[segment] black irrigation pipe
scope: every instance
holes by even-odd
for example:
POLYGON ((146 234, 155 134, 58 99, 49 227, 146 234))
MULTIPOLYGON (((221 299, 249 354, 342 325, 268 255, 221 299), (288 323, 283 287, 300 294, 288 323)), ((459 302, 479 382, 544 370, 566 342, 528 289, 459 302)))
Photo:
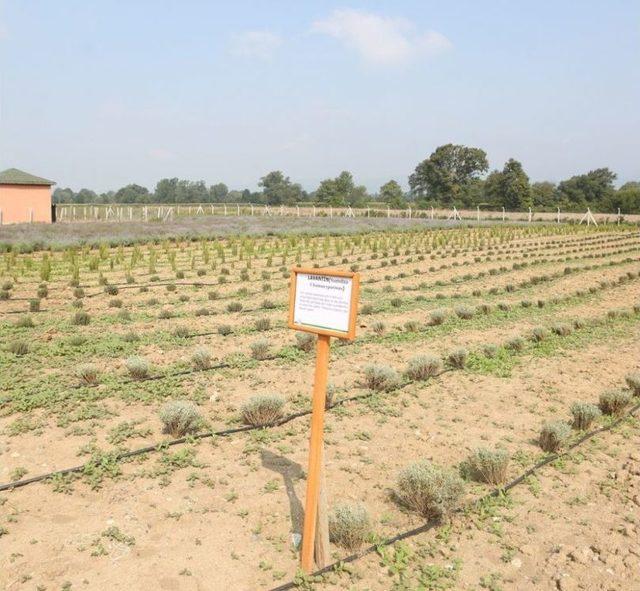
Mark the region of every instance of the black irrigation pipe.
MULTIPOLYGON (((196 369, 192 368, 165 374, 160 374, 138 378, 133 378, 124 380, 118 383, 121 385, 166 379, 187 375, 196 374, 221 369, 236 367, 237 364, 226 362, 221 363, 202 369, 196 369)), ((216 331, 203 333, 194 333, 183 338, 193 338, 220 334, 216 331)), ((84 387, 97 387, 98 384, 80 384, 74 385, 70 385, 69 388, 74 389, 78 389, 84 387)), ((264 361, 273 361, 281 358, 277 355, 259 359, 252 359, 259 362, 264 361)), ((568 294, 566 297, 560 298, 560 301, 572 299, 576 294, 568 294)), ((424 333, 428 333, 431 324, 417 332, 424 333)), ((9 398, 0 399, 0 404, 8 403, 9 398)), ((370 342, 374 340, 366 339, 359 341, 360 344, 370 342)), ((622 284, 614 283, 610 287, 617 287, 622 284)))
MULTIPOLYGON (((215 432, 205 432, 162 442, 152 445, 116 454, 115 459, 117 461, 144 454, 159 451, 163 449, 195 440, 199 440, 211 437, 223 437, 238 433, 277 427, 288 423, 298 418, 311 415, 311 410, 304 410, 289 415, 269 424, 254 426, 248 425, 215 432)), ((0 491, 10 490, 23 487, 29 484, 42 481, 55 476, 81 472, 87 464, 54 471, 26 479, 0 485, 0 491)), ((352 401, 369 398, 375 395, 378 391, 371 390, 366 393, 339 399, 327 407, 327 411, 352 401)), ((405 382, 393 390, 396 391, 409 385, 414 382, 405 382)), ((431 377, 437 377, 454 369, 446 369, 431 377)))
MULTIPOLYGON (((610 431, 630 416, 634 415, 640 408, 640 403, 632 408, 627 414, 618 418, 608 425, 596 429, 583 435, 563 452, 551 454, 527 470, 522 474, 504 486, 493 490, 489 493, 469 503, 466 507, 481 504, 489 499, 494 498, 512 489, 523 482, 530 476, 545 466, 566 455, 583 443, 601 433, 610 431)), ((420 526, 395 535, 380 542, 367 547, 360 551, 338 560, 308 575, 311 578, 318 577, 330 572, 346 563, 352 563, 382 548, 426 532, 437 527, 438 522, 429 522, 420 526)), ((297 582, 291 581, 268 590, 272 591, 287 591, 298 588, 297 582)), ((456 510, 456 514, 462 511, 464 507, 456 510)))

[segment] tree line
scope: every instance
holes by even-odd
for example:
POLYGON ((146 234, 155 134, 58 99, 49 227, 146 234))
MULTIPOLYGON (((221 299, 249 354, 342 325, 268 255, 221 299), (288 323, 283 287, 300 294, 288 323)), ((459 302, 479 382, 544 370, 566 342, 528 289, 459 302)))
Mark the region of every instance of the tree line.
POLYGON ((448 144, 439 147, 427 158, 419 163, 408 179, 409 191, 404 191, 398 182, 392 179, 382 185, 376 193, 369 193, 364 185, 357 185, 350 171, 343 171, 336 177, 322 180, 314 191, 308 192, 281 171, 272 171, 260 178, 258 191, 244 190, 231 190, 222 182, 208 186, 204 181, 192 181, 175 178, 160 179, 153 192, 139 184, 129 184, 115 191, 100 193, 84 188, 77 192, 69 188, 57 188, 54 192, 54 203, 249 203, 275 205, 293 205, 297 203, 311 203, 322 205, 362 207, 372 203, 383 204, 395 209, 411 207, 415 208, 448 207, 518 210, 555 211, 558 207, 565 211, 581 211, 589 207, 595 211, 631 213, 640 213, 640 181, 628 182, 616 189, 615 184, 616 174, 606 167, 593 170, 556 183, 547 181, 531 182, 521 163, 514 159, 509 159, 500 170, 490 171, 486 152, 479 148, 448 144))

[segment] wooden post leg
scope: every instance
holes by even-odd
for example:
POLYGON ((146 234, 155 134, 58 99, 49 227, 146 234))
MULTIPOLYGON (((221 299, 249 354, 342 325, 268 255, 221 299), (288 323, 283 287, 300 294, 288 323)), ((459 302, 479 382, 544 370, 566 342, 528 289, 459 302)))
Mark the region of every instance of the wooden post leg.
POLYGON ((304 572, 309 573, 313 571, 314 546, 320 485, 320 474, 322 463, 323 431, 330 341, 330 336, 319 334, 317 344, 315 376, 312 405, 310 443, 303 533, 301 559, 301 567, 304 572))
POLYGON ((326 488, 324 453, 324 445, 323 445, 321 462, 320 466, 318 503, 316 524, 314 556, 317 567, 322 568, 329 563, 329 553, 330 549, 329 544, 328 511, 327 493, 326 488))

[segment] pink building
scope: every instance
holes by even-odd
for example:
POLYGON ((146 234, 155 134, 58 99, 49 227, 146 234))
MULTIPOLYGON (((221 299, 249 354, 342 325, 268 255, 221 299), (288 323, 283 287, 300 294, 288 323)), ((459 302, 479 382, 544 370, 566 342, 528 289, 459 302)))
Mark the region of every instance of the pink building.
POLYGON ((49 180, 32 175, 14 168, 0 172, 0 224, 40 222, 49 223, 53 222, 52 215, 52 187, 55 183, 49 180))

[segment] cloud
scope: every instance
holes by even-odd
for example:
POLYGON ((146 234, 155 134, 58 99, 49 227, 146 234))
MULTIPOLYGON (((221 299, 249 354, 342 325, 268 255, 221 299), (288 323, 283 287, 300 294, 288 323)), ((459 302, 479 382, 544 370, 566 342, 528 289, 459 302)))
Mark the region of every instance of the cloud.
POLYGON ((357 51, 366 62, 383 65, 395 65, 405 63, 417 57, 437 55, 451 48, 452 44, 443 34, 433 31, 428 31, 423 34, 417 34, 412 23, 404 18, 387 17, 352 9, 336 9, 326 19, 313 22, 313 31, 331 36, 341 41, 347 46, 357 51))
POLYGON ((282 38, 277 34, 267 31, 248 31, 243 33, 234 35, 231 42, 230 51, 234 55, 246 58, 258 59, 268 61, 272 59, 276 51, 283 43, 282 38))

